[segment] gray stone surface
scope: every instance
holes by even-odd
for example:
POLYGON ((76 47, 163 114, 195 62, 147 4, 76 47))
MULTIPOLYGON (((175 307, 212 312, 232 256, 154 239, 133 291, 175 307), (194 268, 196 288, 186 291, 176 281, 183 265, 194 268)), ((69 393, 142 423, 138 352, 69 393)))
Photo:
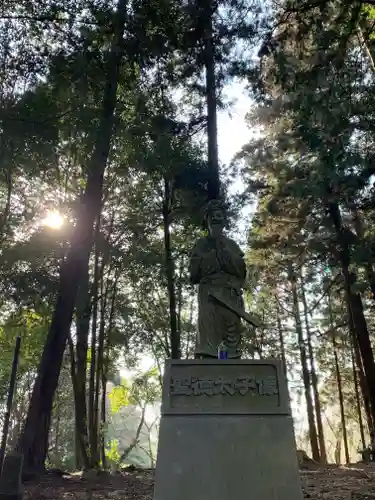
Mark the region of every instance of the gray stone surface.
POLYGON ((289 414, 289 404, 285 381, 278 361, 214 360, 169 360, 166 364, 155 486, 154 500, 303 500, 300 482, 292 419, 289 414))

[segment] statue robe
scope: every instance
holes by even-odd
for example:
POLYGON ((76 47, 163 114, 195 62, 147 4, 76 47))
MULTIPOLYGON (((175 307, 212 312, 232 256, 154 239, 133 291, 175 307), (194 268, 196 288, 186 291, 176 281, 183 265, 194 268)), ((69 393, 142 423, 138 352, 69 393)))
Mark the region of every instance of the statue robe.
POLYGON ((192 283, 199 283, 198 298, 198 329, 196 347, 196 356, 217 357, 218 345, 224 340, 228 349, 228 357, 233 358, 240 357, 239 345, 242 329, 241 320, 238 315, 217 301, 212 297, 211 292, 220 295, 226 301, 243 309, 243 303, 242 290, 246 274, 246 267, 243 259, 244 255, 238 245, 232 240, 223 235, 217 238, 210 236, 199 239, 193 248, 190 263, 190 275, 192 283))

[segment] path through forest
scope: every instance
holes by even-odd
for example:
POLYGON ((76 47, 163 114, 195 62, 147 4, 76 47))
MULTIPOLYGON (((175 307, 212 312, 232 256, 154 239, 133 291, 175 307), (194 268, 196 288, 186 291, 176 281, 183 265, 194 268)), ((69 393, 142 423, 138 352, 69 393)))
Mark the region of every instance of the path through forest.
MULTIPOLYGON (((130 500, 151 500, 153 488, 153 471, 140 471, 99 477, 94 480, 83 479, 79 476, 73 475, 67 478, 45 477, 41 483, 26 483, 25 488, 24 500, 44 500, 61 499, 84 500, 107 499, 130 500)), ((305 498, 312 500, 350 500, 352 492, 369 491, 375 493, 375 465, 356 464, 349 467, 341 467, 331 466, 323 468, 317 467, 307 470, 301 471, 304 494, 305 498)))

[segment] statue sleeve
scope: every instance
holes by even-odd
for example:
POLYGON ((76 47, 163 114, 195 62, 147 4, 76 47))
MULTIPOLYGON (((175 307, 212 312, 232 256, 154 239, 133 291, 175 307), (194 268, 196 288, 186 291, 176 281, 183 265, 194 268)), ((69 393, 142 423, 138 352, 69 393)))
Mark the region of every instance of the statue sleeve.
POLYGON ((191 283, 196 284, 200 282, 201 278, 201 261, 202 257, 200 249, 199 240, 194 246, 191 253, 189 264, 189 274, 191 283))
POLYGON ((238 245, 232 240, 228 240, 225 249, 221 250, 220 260, 224 269, 230 274, 239 277, 237 278, 245 279, 246 275, 246 267, 244 259, 244 255, 242 251, 238 245))

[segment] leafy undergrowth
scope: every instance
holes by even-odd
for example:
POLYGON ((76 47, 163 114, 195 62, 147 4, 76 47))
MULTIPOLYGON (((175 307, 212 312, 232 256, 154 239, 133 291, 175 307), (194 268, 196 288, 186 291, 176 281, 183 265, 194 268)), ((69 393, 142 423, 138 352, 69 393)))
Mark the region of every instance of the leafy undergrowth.
MULTIPOLYGON (((65 478, 46 476, 37 483, 25 483, 24 500, 50 500, 60 499, 83 500, 106 499, 131 500, 135 499, 142 500, 152 500, 154 475, 152 471, 137 471, 109 476, 99 476, 95 478, 85 479, 75 475, 65 478)), ((316 467, 301 471, 302 484, 305 498, 312 500, 320 499, 329 500, 349 500, 353 491, 375 491, 375 465, 358 464, 348 467, 316 467)))

